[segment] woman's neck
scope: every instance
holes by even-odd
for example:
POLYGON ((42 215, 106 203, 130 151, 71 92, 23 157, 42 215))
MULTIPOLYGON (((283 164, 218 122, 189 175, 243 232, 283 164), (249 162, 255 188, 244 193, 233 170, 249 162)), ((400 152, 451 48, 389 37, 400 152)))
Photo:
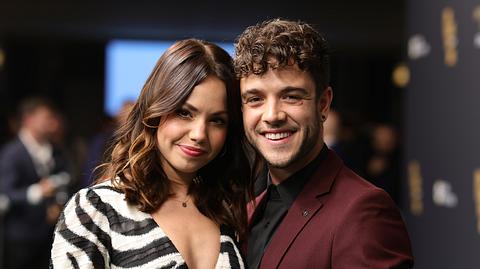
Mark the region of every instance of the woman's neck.
POLYGON ((170 182, 170 192, 175 195, 184 196, 188 194, 189 187, 192 183, 195 176, 196 176, 196 172, 192 173, 187 173, 179 171, 175 169, 171 166, 164 160, 162 160, 162 168, 166 176, 170 182))
POLYGON ((174 195, 174 196, 183 197, 187 196, 189 191, 190 183, 191 185, 191 179, 189 183, 181 180, 169 178, 170 182, 170 193, 174 195))
POLYGON ((179 197, 183 197, 187 196, 191 185, 195 176, 195 174, 185 173, 169 173, 169 171, 165 171, 165 173, 167 177, 170 182, 170 193, 174 195, 179 197))

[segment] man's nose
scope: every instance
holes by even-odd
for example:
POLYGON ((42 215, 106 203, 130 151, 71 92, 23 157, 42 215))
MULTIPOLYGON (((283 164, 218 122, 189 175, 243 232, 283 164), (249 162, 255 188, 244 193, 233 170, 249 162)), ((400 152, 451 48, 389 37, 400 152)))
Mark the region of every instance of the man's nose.
POLYGON ((265 110, 262 116, 262 120, 267 123, 272 125, 280 123, 285 121, 287 117, 281 106, 278 102, 274 101, 270 101, 269 103, 268 101, 265 107, 265 110))

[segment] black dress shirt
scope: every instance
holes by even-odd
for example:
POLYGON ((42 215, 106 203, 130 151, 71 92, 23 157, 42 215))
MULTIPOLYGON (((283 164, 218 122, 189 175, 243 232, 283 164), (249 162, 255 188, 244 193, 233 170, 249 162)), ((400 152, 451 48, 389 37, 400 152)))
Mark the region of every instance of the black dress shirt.
POLYGON ((278 227, 296 198, 303 188, 305 184, 311 177, 317 168, 328 155, 328 148, 324 145, 320 153, 316 158, 303 168, 288 178, 277 185, 273 184, 267 168, 266 167, 261 177, 255 182, 255 195, 257 196, 266 190, 267 191, 264 201, 259 205, 253 220, 248 240, 247 259, 248 269, 258 269, 265 250, 278 227))

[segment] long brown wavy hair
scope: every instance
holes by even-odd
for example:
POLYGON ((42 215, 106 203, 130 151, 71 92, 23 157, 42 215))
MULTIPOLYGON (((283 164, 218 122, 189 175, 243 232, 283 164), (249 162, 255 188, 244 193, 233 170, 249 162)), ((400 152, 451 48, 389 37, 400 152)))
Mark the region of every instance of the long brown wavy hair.
POLYGON ((161 56, 145 84, 125 123, 116 131, 109 159, 102 166, 103 173, 98 182, 110 179, 115 188, 124 193, 128 203, 136 206, 143 212, 151 213, 160 207, 170 194, 170 183, 160 164, 161 153, 158 149, 156 135, 161 119, 179 109, 190 95, 194 87, 212 74, 224 82, 227 90, 227 110, 229 119, 226 141, 220 155, 198 171, 202 180, 197 184, 191 184, 189 191, 200 211, 218 224, 225 224, 235 229, 242 239, 246 232, 246 202, 252 195, 252 184, 249 176, 250 170, 244 150, 244 141, 243 122, 241 118, 240 97, 238 81, 234 75, 232 59, 224 50, 212 43, 194 39, 187 39, 175 43, 161 56))

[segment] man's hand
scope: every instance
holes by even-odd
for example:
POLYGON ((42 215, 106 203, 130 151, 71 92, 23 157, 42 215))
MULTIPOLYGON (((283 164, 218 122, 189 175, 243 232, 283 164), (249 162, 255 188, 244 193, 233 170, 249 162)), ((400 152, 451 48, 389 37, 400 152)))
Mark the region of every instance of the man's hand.
POLYGON ((38 183, 40 187, 40 189, 44 198, 48 198, 53 196, 55 194, 56 188, 52 181, 47 178, 42 178, 38 183))

